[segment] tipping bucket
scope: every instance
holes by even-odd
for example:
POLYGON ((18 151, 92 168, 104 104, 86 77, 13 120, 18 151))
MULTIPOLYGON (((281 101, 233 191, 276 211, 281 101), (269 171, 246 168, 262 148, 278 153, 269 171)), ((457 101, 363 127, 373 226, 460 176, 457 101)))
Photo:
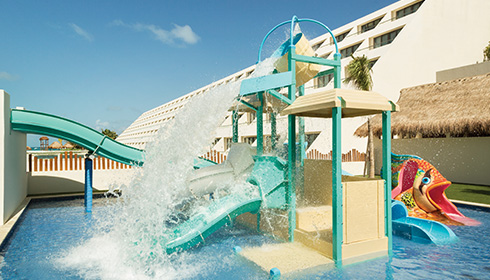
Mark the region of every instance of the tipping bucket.
MULTIPOLYGON (((317 75, 320 70, 321 65, 309 63, 301 62, 296 62, 296 86, 300 86, 304 84, 317 75)), ((282 44, 273 54, 272 57, 282 57, 275 62, 275 67, 278 72, 284 72, 288 71, 288 53, 290 49, 291 44, 289 39, 282 44)), ((295 45, 297 54, 308 56, 314 56, 314 51, 311 47, 308 41, 302 33, 297 33, 293 38, 293 44, 295 45)))

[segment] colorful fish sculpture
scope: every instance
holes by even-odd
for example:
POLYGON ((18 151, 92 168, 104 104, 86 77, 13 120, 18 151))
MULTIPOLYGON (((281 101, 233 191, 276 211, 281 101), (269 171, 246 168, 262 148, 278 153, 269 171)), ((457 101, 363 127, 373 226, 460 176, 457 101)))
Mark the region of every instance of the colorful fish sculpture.
POLYGON ((392 198, 401 201, 406 205, 409 212, 409 216, 438 221, 448 225, 477 225, 481 223, 470 218, 466 217, 457 209, 455 205, 448 200, 445 193, 446 188, 450 186, 451 182, 444 178, 436 168, 428 162, 417 156, 409 155, 397 155, 392 153, 392 198))

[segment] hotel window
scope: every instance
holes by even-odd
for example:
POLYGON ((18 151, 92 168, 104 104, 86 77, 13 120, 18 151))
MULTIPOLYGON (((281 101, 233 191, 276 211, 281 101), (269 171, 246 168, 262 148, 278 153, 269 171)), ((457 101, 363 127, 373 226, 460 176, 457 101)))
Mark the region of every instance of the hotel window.
POLYGON ((377 48, 391 43, 402 29, 401 27, 400 29, 398 29, 374 38, 373 41, 373 48, 377 48))
POLYGON ((316 78, 314 84, 315 82, 315 88, 319 88, 327 86, 330 81, 333 80, 334 75, 332 73, 330 74, 321 76, 316 78))
POLYGON ((256 136, 253 136, 249 137, 243 137, 243 142, 248 144, 251 145, 256 141, 257 137, 256 136))
POLYGON ((307 146, 306 149, 308 149, 316 139, 319 135, 321 133, 310 133, 305 135, 305 141, 307 142, 307 146))
POLYGON ((347 31, 341 34, 335 36, 335 38, 337 42, 338 43, 344 40, 347 36, 350 31, 350 30, 347 31))
POLYGON ((329 53, 319 56, 322 58, 327 59, 330 55, 332 52, 327 52, 329 53))
POLYGON ((220 138, 215 138, 213 142, 211 144, 212 148, 213 147, 219 142, 220 138))
POLYGON ((369 61, 369 68, 372 69, 372 68, 378 60, 379 58, 380 57, 373 59, 369 61))
POLYGON ((399 19, 406 16, 416 12, 420 6, 421 6, 424 1, 421 1, 416 3, 402 9, 398 11, 396 11, 396 19, 399 19))
POLYGON ((324 40, 323 40, 318 43, 312 46, 313 51, 315 51, 320 48, 321 45, 323 44, 324 40))
POLYGON ((256 116, 256 112, 252 112, 248 113, 248 122, 249 124, 253 122, 255 120, 256 116))
POLYGON ((361 26, 361 33, 363 33, 373 29, 379 24, 382 18, 381 16, 380 18, 376 19, 361 26))
POLYGON ((225 137, 224 140, 225 140, 224 143, 224 149, 225 151, 229 149, 231 147, 232 143, 232 138, 225 137))
POLYGON ((340 50, 341 57, 344 58, 351 56, 359 47, 361 44, 362 43, 357 43, 359 44, 353 45, 351 46, 340 50))

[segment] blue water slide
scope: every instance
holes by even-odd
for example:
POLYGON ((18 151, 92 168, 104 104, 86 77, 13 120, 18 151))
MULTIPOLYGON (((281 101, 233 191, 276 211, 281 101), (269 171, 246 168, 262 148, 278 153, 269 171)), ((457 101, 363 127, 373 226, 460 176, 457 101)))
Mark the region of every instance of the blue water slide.
POLYGON ((166 240, 160 240, 160 244, 165 244, 165 249, 168 254, 181 251, 186 250, 204 242, 207 237, 226 224, 232 224, 236 217, 247 212, 256 213, 263 207, 273 208, 282 206, 285 202, 285 188, 287 165, 285 161, 279 158, 270 156, 255 157, 255 163, 248 181, 258 187, 259 192, 256 196, 244 194, 233 193, 218 199, 214 199, 206 208, 179 225, 164 234, 166 240))
POLYGON ((99 155, 124 164, 139 166, 143 165, 145 158, 144 151, 133 147, 128 146, 116 141, 89 127, 74 121, 61 117, 45 113, 26 110, 11 109, 11 129, 20 132, 45 135, 66 140, 79 145, 99 155))
POLYGON ((459 239, 450 228, 443 224, 435 221, 417 218, 408 216, 408 211, 405 205, 401 202, 396 200, 392 200, 392 226, 393 234, 399 236, 424 243, 433 243, 437 245, 442 245, 457 242, 459 239))

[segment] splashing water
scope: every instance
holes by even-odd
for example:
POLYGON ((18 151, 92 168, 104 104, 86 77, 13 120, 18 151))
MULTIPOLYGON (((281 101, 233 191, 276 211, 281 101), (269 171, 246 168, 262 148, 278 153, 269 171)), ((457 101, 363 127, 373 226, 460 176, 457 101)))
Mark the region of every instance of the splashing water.
MULTIPOLYGON (((97 217, 96 228, 91 239, 77 247, 73 248, 57 261, 60 269, 76 269, 84 279, 158 279, 187 278, 204 268, 186 265, 186 252, 168 255, 165 250, 165 232, 168 226, 168 221, 182 202, 181 196, 186 188, 186 181, 193 169, 193 161, 214 138, 215 131, 220 125, 239 92, 240 82, 236 81, 215 88, 203 94, 194 97, 177 113, 173 119, 160 128, 153 142, 148 144, 146 150, 146 160, 143 168, 136 169, 130 184, 120 187, 123 194, 111 208, 115 209, 106 217, 97 217)), ((252 77, 264 76, 273 72, 274 59, 268 59, 256 66, 252 77)), ((241 186, 231 188, 233 192, 240 190, 250 193, 250 188, 241 186)), ((197 207, 192 212, 206 211, 197 207)))

